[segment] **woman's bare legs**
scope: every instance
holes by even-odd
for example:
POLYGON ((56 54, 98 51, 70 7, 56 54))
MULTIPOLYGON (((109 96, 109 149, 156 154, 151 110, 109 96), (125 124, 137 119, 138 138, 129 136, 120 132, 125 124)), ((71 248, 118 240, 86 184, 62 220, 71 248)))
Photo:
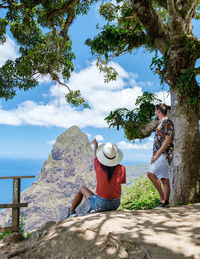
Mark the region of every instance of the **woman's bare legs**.
POLYGON ((75 196, 74 201, 73 199, 72 205, 70 209, 70 211, 74 211, 81 202, 83 197, 88 201, 88 198, 93 194, 94 194, 91 190, 84 186, 80 186, 80 187, 76 195, 75 196))

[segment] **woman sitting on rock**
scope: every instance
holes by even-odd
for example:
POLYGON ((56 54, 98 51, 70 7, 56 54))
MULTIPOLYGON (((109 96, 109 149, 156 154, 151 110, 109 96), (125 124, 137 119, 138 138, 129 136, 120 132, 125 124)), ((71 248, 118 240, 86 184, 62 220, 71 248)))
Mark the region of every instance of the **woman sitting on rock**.
POLYGON ((120 203, 121 189, 121 184, 126 184, 126 170, 124 166, 119 164, 123 157, 123 154, 115 144, 108 142, 110 143, 103 144, 98 147, 98 144, 95 138, 91 143, 94 145, 94 149, 95 155, 94 164, 96 175, 97 180, 96 195, 91 190, 84 186, 80 187, 74 199, 71 207, 68 212, 67 218, 71 216, 77 216, 75 209, 82 202, 83 195, 88 202, 90 206, 90 211, 98 212, 99 211, 104 211, 115 210, 119 207, 120 203))

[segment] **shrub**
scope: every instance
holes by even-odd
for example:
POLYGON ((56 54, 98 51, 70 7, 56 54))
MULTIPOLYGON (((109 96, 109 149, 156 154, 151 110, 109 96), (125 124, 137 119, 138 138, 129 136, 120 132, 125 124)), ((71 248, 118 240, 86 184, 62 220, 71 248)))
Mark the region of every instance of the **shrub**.
POLYGON ((0 234, 0 239, 2 239, 7 235, 11 234, 11 232, 3 232, 1 233, 0 234))
POLYGON ((119 209, 127 209, 131 210, 135 209, 136 210, 143 209, 143 210, 147 209, 151 209, 157 206, 160 200, 159 195, 153 185, 147 177, 143 176, 139 177, 141 178, 135 178, 131 186, 126 186, 122 195, 121 200, 121 204, 119 209))

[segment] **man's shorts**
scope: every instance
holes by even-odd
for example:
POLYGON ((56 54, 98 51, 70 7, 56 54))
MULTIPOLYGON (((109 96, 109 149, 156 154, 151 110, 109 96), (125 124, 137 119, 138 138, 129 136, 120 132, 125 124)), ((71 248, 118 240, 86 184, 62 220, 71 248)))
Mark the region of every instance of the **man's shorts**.
POLYGON ((163 179, 161 178, 169 179, 168 168, 168 164, 165 154, 163 154, 152 164, 151 164, 148 170, 148 172, 152 173, 158 177, 156 178, 163 179))
POLYGON ((115 210, 119 207, 120 203, 120 199, 104 199, 98 196, 98 195, 93 194, 89 197, 88 201, 90 206, 90 210, 93 210, 97 212, 100 211, 104 211, 115 210))

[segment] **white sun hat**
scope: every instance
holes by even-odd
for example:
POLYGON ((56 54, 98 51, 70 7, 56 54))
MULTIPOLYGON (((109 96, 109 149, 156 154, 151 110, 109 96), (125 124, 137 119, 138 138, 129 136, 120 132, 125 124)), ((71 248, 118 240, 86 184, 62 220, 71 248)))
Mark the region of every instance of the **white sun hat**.
POLYGON ((98 148, 96 152, 96 155, 100 163, 104 165, 112 167, 113 166, 117 165, 121 161, 123 157, 123 153, 120 150, 115 144, 109 142, 105 144, 101 144, 98 148))

